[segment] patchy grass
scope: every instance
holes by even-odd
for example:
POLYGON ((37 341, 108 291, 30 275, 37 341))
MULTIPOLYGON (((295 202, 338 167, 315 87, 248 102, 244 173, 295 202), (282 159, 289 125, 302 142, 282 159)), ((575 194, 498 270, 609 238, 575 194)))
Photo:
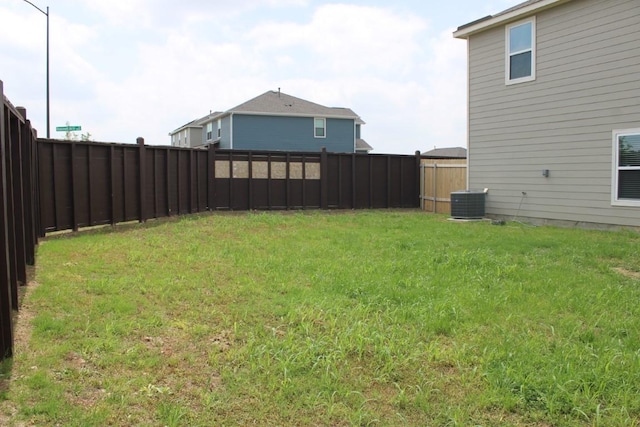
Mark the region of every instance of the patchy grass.
POLYGON ((10 364, 3 365, 0 374, 13 376, 9 388, 0 390, 1 408, 14 425, 164 425, 168 426, 257 425, 576 426, 624 426, 640 424, 640 257, 640 235, 632 232, 607 232, 529 227, 518 224, 454 223, 421 212, 377 212, 220 215, 201 215, 143 225, 47 239, 39 246, 35 288, 25 298, 25 309, 31 313, 31 335, 10 364))

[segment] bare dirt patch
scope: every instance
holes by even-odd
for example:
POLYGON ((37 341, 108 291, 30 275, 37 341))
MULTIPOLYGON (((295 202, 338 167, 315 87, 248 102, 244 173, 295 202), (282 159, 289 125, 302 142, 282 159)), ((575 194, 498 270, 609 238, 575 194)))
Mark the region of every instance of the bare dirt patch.
POLYGON ((636 280, 640 280, 640 272, 633 271, 620 267, 615 267, 617 268, 613 268, 613 270, 626 277, 631 278, 636 280))
MULTIPOLYGON (((32 331, 32 321, 35 315, 28 301, 28 296, 39 286, 38 282, 31 280, 27 285, 19 288, 19 301, 20 299, 19 310, 13 319, 14 325, 14 339, 12 365, 11 371, 15 371, 15 366, 20 363, 20 354, 28 351, 28 345, 32 331)), ((18 409, 10 400, 0 402, 0 425, 4 426, 17 425, 11 421, 18 409)), ((8 392, 11 388, 13 382, 17 379, 10 374, 5 377, 0 378, 0 391, 4 393, 8 392)), ((34 273, 32 267, 28 272, 29 277, 33 277, 34 273)))

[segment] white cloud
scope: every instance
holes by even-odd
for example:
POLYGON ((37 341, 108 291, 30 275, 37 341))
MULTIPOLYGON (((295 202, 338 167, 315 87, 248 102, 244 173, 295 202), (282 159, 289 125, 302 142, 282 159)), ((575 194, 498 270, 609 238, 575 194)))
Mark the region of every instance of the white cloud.
POLYGON ((79 0, 87 7, 93 10, 105 18, 109 23, 130 28, 153 28, 159 26, 179 26, 185 22, 206 21, 220 16, 226 19, 232 19, 259 8, 278 8, 304 6, 308 4, 308 0, 244 0, 240 1, 216 0, 192 0, 186 1, 164 0, 111 0, 107 1, 85 0, 79 0))
POLYGON ((426 23, 418 17, 409 15, 395 15, 388 9, 339 4, 333 4, 319 7, 314 14, 312 19, 308 24, 273 22, 258 26, 248 34, 248 39, 259 51, 277 51, 285 49, 297 49, 298 55, 306 53, 311 56, 308 68, 318 70, 323 73, 330 73, 344 76, 375 72, 381 72, 399 75, 406 74, 414 56, 420 54, 419 36, 426 28, 426 23))
MULTIPOLYGON (((113 0, 109 2, 73 0, 84 13, 81 19, 58 12, 52 16, 52 124, 63 124, 68 120, 80 124, 98 140, 132 142, 141 135, 151 144, 169 144, 168 132, 212 110, 228 109, 266 91, 281 87, 284 92, 326 105, 352 108, 367 122, 362 135, 379 152, 398 152, 408 154, 438 146, 464 145, 466 126, 466 42, 452 39, 451 30, 443 31, 412 7, 320 3, 316 8, 307 0, 249 0, 235 3, 226 1, 113 0)), ((8 87, 20 88, 19 104, 25 104, 38 114, 42 113, 44 84, 44 17, 36 11, 20 14, 0 7, 0 62, 11 71, 0 76, 8 87), (9 39, 20 27, 29 28, 24 37, 9 39), (30 89, 20 79, 35 82, 30 89)))

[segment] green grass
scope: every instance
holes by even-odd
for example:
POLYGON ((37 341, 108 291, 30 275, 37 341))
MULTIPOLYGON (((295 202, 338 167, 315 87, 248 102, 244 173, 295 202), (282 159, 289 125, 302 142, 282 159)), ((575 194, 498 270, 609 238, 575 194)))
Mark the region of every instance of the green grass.
POLYGON ((366 211, 354 213, 327 213, 204 215, 48 239, 38 247, 37 286, 24 302, 33 315, 32 332, 27 351, 19 352, 4 373, 13 377, 10 388, 0 394, 4 413, 12 413, 15 425, 101 426, 106 425, 210 426, 214 425, 441 426, 627 426, 640 424, 640 233, 606 232, 524 226, 519 224, 459 223, 417 212, 366 211))

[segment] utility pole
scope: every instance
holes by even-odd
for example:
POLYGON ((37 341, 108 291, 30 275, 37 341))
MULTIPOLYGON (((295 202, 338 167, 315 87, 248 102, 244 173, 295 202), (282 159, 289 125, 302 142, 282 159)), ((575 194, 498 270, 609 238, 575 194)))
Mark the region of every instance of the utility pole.
POLYGON ((23 0, 32 6, 40 12, 46 16, 46 137, 50 139, 50 107, 49 68, 49 7, 47 6, 45 11, 44 11, 34 4, 27 0, 23 0))

